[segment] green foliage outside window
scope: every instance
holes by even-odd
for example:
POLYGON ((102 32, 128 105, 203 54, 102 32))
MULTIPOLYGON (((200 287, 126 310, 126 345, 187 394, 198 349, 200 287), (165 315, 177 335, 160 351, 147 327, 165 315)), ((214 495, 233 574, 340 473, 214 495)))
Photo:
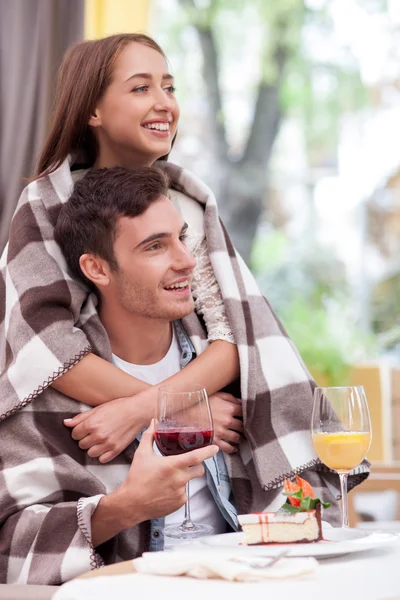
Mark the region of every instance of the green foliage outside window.
POLYGON ((375 345, 371 337, 364 332, 358 324, 356 311, 351 307, 351 292, 342 263, 327 250, 317 246, 309 247, 308 243, 296 244, 291 241, 281 232, 275 232, 263 238, 259 238, 255 244, 252 257, 252 266, 261 288, 280 318, 288 333, 296 345, 305 363, 320 385, 342 385, 347 383, 351 366, 372 356, 375 352, 375 345))

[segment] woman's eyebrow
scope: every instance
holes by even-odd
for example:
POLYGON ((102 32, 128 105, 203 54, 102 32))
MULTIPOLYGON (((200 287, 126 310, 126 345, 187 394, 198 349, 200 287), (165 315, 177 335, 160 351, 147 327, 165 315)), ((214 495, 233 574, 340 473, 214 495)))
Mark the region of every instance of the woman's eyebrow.
MULTIPOLYGON (((149 80, 153 78, 153 75, 149 73, 136 73, 132 75, 124 82, 130 81, 131 79, 138 78, 145 79, 149 80)), ((162 75, 162 81, 174 79, 172 75, 168 73, 166 73, 162 75)))

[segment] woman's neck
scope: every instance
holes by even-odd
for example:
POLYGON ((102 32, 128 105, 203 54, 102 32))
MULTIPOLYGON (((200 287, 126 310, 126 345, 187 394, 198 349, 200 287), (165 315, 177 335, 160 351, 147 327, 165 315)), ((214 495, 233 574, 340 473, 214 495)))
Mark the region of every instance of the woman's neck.
POLYGON ((144 166, 152 166, 158 157, 150 156, 141 154, 140 152, 121 150, 121 148, 116 149, 108 147, 100 147, 98 156, 93 166, 95 168, 110 168, 118 166, 128 168, 144 166))

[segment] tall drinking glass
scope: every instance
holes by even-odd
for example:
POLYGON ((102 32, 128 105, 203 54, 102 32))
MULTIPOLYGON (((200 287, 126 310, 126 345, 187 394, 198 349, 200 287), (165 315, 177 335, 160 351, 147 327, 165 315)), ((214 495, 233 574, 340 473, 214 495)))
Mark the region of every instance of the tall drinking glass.
MULTIPOLYGON (((159 387, 155 427, 155 440, 160 453, 166 456, 177 455, 212 444, 214 431, 210 407, 206 390, 202 386, 193 385, 189 391, 175 391, 172 387, 165 386, 159 387)), ((204 523, 193 523, 190 513, 189 488, 189 483, 187 483, 186 490, 187 500, 185 506, 185 516, 181 525, 172 525, 165 527, 164 534, 170 537, 180 539, 191 539, 213 533, 213 527, 204 523)))
POLYGON ((347 482, 349 471, 359 465, 365 457, 369 449, 371 441, 371 424, 367 400, 363 386, 344 386, 342 387, 317 387, 314 392, 314 400, 311 429, 313 446, 318 456, 325 465, 338 473, 340 480, 342 503, 342 527, 348 527, 348 513, 347 482))

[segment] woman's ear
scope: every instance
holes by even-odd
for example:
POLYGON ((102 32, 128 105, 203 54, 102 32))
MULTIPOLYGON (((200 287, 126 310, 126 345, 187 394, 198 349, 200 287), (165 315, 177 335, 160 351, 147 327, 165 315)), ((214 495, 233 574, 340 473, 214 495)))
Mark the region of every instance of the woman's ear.
POLYGON ((101 121, 100 116, 97 109, 91 115, 88 121, 88 125, 92 127, 97 127, 101 125, 101 121))
POLYGON ((98 288, 103 288, 109 285, 110 281, 110 269, 107 261, 93 254, 83 254, 79 260, 80 267, 84 275, 98 288))

